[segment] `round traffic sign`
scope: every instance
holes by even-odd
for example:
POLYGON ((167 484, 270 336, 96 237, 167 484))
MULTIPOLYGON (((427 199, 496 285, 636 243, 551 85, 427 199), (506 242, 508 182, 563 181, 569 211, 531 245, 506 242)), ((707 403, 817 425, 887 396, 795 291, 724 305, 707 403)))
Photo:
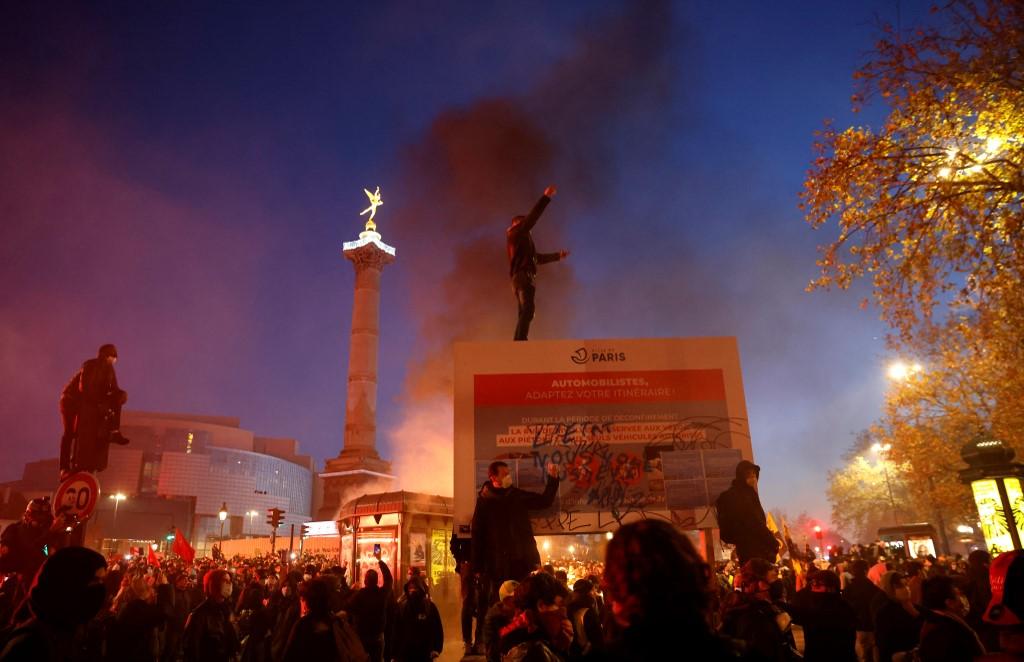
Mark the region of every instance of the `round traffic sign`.
POLYGON ((54 514, 58 516, 62 511, 68 515, 75 515, 80 521, 90 516, 96 507, 100 494, 99 484, 95 476, 87 472, 77 472, 63 481, 57 490, 54 499, 54 514))

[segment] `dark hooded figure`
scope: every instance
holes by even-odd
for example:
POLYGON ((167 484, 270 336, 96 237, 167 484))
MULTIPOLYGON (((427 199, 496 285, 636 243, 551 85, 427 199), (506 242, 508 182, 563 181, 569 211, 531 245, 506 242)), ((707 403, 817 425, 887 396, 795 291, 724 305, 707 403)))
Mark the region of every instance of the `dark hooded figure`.
POLYGON ((33 583, 29 597, 30 618, 16 627, 4 641, 0 641, 0 659, 4 662, 59 662, 87 659, 77 638, 80 628, 97 614, 103 606, 106 596, 104 581, 106 566, 104 558, 93 550, 82 547, 68 547, 55 552, 41 568, 33 583))
POLYGON ((719 496, 716 502, 721 539, 736 546, 736 552, 741 564, 755 557, 774 562, 780 543, 767 526, 765 513, 758 496, 757 486, 759 478, 760 467, 744 459, 737 465, 734 479, 731 486, 719 496))
POLYGON ((527 216, 515 216, 506 231, 508 256, 510 265, 510 275, 518 307, 518 317, 514 337, 515 341, 524 341, 528 339, 529 328, 534 316, 535 308, 535 279, 538 265, 565 259, 570 254, 566 249, 555 253, 537 253, 532 237, 531 231, 556 191, 555 186, 549 186, 527 216))
POLYGON ((429 662, 440 655, 443 649, 444 637, 442 622, 438 609, 430 598, 422 577, 413 577, 404 586, 404 598, 398 605, 394 630, 395 645, 394 658, 400 662, 429 662))
POLYGON ((471 566, 473 572, 486 578, 481 584, 483 590, 489 590, 489 602, 493 602, 500 584, 509 578, 520 582, 534 569, 540 565, 540 558, 529 517, 529 511, 546 509, 551 506, 558 491, 559 480, 557 465, 548 465, 548 480, 544 492, 539 494, 514 487, 508 464, 495 460, 488 468, 488 481, 483 484, 477 500, 472 521, 471 566))
POLYGON ((27 505, 21 520, 7 526, 0 537, 0 574, 12 573, 18 575, 22 591, 27 592, 30 584, 39 569, 47 559, 47 554, 52 553, 65 542, 63 518, 55 520, 48 497, 32 499, 27 505))
POLYGON ((119 388, 114 369, 118 356, 116 348, 113 344, 105 344, 99 348, 97 357, 86 361, 65 387, 60 397, 60 410, 64 429, 61 441, 60 468, 62 477, 74 471, 102 472, 107 466, 109 443, 127 444, 128 440, 120 434, 120 421, 121 407, 127 402, 127 393, 119 388))

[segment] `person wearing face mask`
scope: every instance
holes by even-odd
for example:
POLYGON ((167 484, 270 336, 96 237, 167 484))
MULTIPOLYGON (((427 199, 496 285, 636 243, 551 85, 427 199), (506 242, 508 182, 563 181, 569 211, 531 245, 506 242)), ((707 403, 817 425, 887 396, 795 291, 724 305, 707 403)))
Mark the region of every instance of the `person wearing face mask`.
POLYGON ((547 573, 539 572, 520 582, 515 594, 516 615, 509 624, 500 630, 500 649, 504 659, 566 659, 573 640, 573 626, 567 616, 566 601, 569 592, 559 581, 547 573))
POLYGON ((220 569, 207 571, 203 581, 205 600, 197 606, 189 616, 185 629, 183 640, 184 658, 186 662, 225 662, 232 659, 238 653, 240 646, 231 616, 230 598, 233 590, 231 576, 227 571, 220 569))
POLYGON ((32 585, 29 595, 30 618, 18 625, 0 643, 0 662, 63 662, 89 659, 82 647, 81 628, 103 608, 106 597, 105 585, 106 563, 102 556, 94 551, 83 547, 70 547, 56 551, 41 568, 32 585))
POLYGON ((774 565, 763 559, 755 558, 744 564, 735 581, 735 592, 730 595, 722 619, 721 633, 730 638, 743 650, 744 659, 757 660, 786 661, 794 659, 789 616, 772 601, 772 587, 778 579, 778 572, 774 565))
POLYGON ((484 604, 493 604, 500 584, 509 579, 520 581, 540 565, 540 556, 530 521, 529 511, 549 508, 554 502, 559 486, 558 467, 552 463, 547 466, 548 479, 544 492, 539 494, 514 487, 509 467, 505 462, 495 461, 488 466, 488 479, 482 486, 477 499, 472 520, 471 571, 481 578, 479 590, 488 592, 484 604))
POLYGON ((881 589, 883 593, 874 599, 872 606, 876 643, 880 662, 890 662, 895 654, 911 650, 917 646, 923 621, 923 617, 918 607, 913 604, 906 577, 902 572, 890 571, 883 574, 881 581, 881 589))
POLYGON ((442 622, 438 609, 430 598, 422 577, 413 577, 404 586, 404 597, 397 609, 394 631, 394 653, 393 658, 399 662, 429 662, 439 656, 443 650, 444 636, 442 622))
POLYGON ((780 542, 767 526, 765 512, 760 501, 757 488, 759 479, 760 467, 744 459, 736 465, 735 478, 729 488, 720 494, 715 504, 722 541, 736 545, 736 552, 741 565, 754 558, 764 559, 771 562, 776 560, 780 542))
POLYGON ((65 524, 63 518, 54 518, 49 498, 33 498, 27 505, 20 521, 8 525, 0 536, 0 573, 18 574, 21 588, 20 595, 25 594, 37 572, 47 559, 47 552, 52 553, 65 542, 65 524))
POLYGON ((971 660, 985 653, 984 646, 975 632, 964 620, 969 610, 966 599, 957 587, 953 578, 939 575, 925 579, 922 588, 922 595, 925 621, 922 627, 918 655, 921 662, 957 662, 963 660, 971 660))
POLYGON ((60 409, 64 430, 61 441, 60 468, 62 479, 75 471, 103 471, 108 464, 109 443, 124 445, 130 442, 120 434, 121 407, 127 402, 127 393, 119 388, 114 368, 118 355, 116 347, 111 344, 105 344, 99 348, 96 358, 87 360, 69 382, 61 394, 60 409))

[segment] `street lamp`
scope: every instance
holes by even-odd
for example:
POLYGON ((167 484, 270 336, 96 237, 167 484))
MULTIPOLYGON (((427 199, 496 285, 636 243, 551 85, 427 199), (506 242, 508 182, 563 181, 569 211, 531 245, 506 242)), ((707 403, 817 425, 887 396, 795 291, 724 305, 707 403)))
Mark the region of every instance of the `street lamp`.
POLYGON ((1024 475, 1024 465, 1013 461, 1015 451, 988 435, 981 436, 965 445, 960 452, 961 458, 969 467, 958 472, 962 483, 970 484, 979 514, 980 524, 986 544, 993 555, 1013 549, 1022 549, 1021 541, 1024 537, 1024 492, 1020 478, 1024 475))
MULTIPOLYGON (((120 492, 108 496, 115 502, 113 520, 111 528, 111 533, 116 534, 116 523, 119 503, 127 499, 126 495, 120 492)), ((111 540, 117 540, 116 537, 111 540)))
POLYGON ((923 367, 919 362, 909 363, 901 361, 895 361, 888 366, 887 375, 892 381, 906 381, 915 375, 923 372, 923 367))
POLYGON ((887 467, 887 463, 883 455, 891 450, 891 444, 882 444, 877 442, 870 447, 872 451, 878 457, 883 469, 885 479, 894 520, 897 525, 901 523, 895 502, 890 478, 887 467))
POLYGON ((222 502, 222 506, 218 514, 220 522, 220 546, 222 551, 222 546, 224 534, 224 523, 228 516, 226 502, 222 502))

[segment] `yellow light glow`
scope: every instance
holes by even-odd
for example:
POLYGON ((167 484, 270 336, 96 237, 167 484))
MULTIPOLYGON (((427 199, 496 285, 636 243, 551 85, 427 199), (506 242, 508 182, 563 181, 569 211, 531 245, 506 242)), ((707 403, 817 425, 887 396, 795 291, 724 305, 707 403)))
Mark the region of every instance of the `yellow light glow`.
POLYGON ((888 366, 887 375, 891 380, 902 381, 909 379, 913 375, 923 372, 924 368, 922 364, 918 363, 908 364, 902 361, 895 361, 888 366))
POLYGON ((980 526, 988 548, 993 554, 1013 550, 1013 543, 1009 531, 1007 517, 1003 509, 997 484, 995 479, 986 479, 972 482, 972 490, 980 519, 980 526))
POLYGON ((949 161, 952 162, 958 155, 959 151, 957 147, 951 147, 947 149, 946 153, 949 161))
POLYGON ((891 444, 882 444, 877 442, 872 446, 871 450, 877 454, 883 453, 887 452, 891 450, 891 444))
POLYGON ((986 141, 986 151, 993 154, 999 151, 1003 144, 1002 138, 995 136, 989 136, 986 141))
POLYGON ((370 214, 366 227, 367 230, 372 231, 375 227, 374 220, 376 208, 383 205, 382 199, 380 193, 380 187, 378 186, 373 194, 364 187, 364 191, 370 202, 370 206, 361 212, 360 215, 370 214))
POLYGON ((127 499, 127 496, 125 494, 118 492, 118 493, 110 495, 109 498, 119 502, 127 499))
POLYGON ((943 179, 947 179, 952 175, 952 170, 948 167, 943 167, 938 170, 938 176, 943 179))
POLYGON ((568 550, 568 551, 570 555, 574 555, 576 550, 575 546, 573 545, 569 545, 568 550))
POLYGON ((609 532, 606 532, 606 538, 607 540, 611 540, 613 538, 613 534, 611 531, 607 531, 609 532))
POLYGON ((544 540, 542 544, 542 547, 545 552, 549 552, 551 547, 551 545, 550 540, 544 540))

